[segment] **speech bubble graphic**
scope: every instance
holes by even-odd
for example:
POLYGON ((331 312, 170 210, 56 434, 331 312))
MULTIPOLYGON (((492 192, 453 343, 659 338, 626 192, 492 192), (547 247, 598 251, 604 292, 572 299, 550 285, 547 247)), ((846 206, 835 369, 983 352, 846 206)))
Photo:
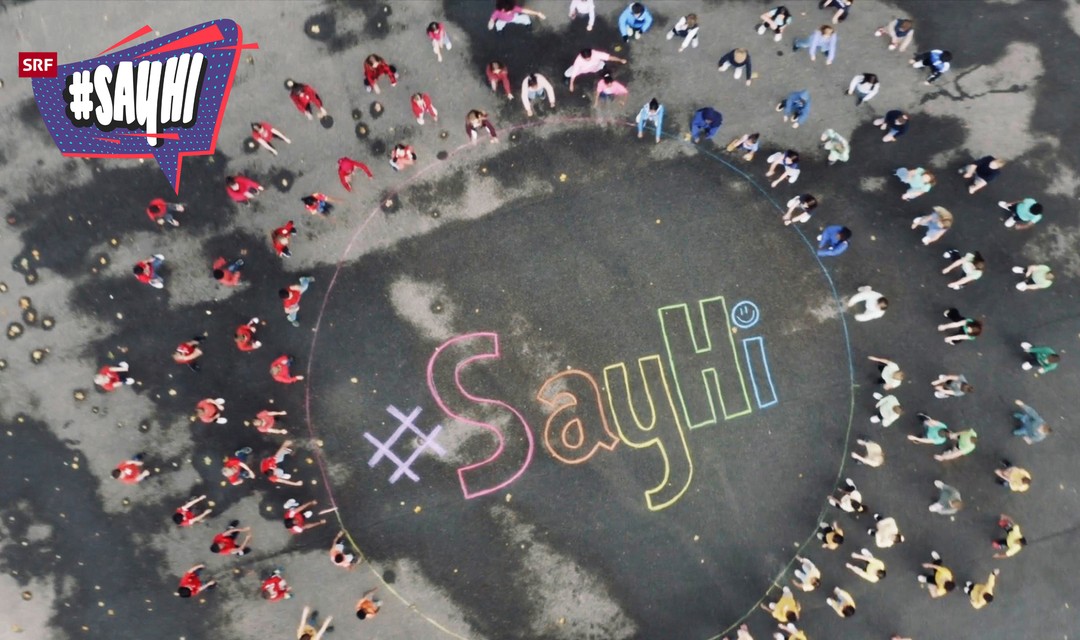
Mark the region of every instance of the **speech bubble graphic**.
POLYGON ((256 43, 244 43, 241 28, 230 19, 219 19, 184 29, 126 49, 114 50, 152 31, 147 25, 105 50, 95 58, 59 66, 56 78, 35 78, 32 82, 35 100, 48 130, 63 156, 103 158, 154 158, 175 192, 179 193, 183 157, 214 154, 218 133, 242 50, 259 48, 256 43))

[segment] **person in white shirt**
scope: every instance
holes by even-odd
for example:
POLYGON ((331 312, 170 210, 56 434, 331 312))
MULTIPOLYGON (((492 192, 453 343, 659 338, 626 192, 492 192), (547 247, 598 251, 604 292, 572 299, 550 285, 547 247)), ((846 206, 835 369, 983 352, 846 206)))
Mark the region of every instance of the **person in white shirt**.
POLYGON ((587 31, 592 31, 594 26, 595 18, 595 4, 594 0, 571 0, 569 10, 569 18, 573 20, 580 16, 585 16, 588 18, 587 31))
POLYGON ((880 83, 877 76, 871 73, 865 73, 854 76, 849 85, 847 95, 856 95, 857 99, 856 104, 857 106, 872 99, 878 92, 880 87, 880 83))
POLYGON ((523 80, 520 93, 522 102, 528 117, 533 116, 532 102, 535 100, 542 100, 547 99, 550 108, 554 109, 556 103, 554 89, 548 80, 541 74, 535 73, 529 75, 523 80))
POLYGON ((684 39, 678 50, 680 52, 684 51, 688 46, 697 47, 699 43, 698 36, 699 27, 696 14, 691 14, 681 17, 671 31, 668 32, 667 39, 671 41, 676 35, 684 39))
POLYGON ((888 427, 898 419, 903 412, 898 399, 893 395, 884 396, 883 394, 876 392, 872 396, 878 401, 875 406, 877 413, 870 418, 871 422, 876 424, 880 422, 883 427, 888 427))
POLYGON ((792 582, 796 587, 806 592, 810 592, 820 585, 821 581, 821 572, 811 560, 796 555, 795 559, 801 563, 799 568, 794 569, 794 578, 792 582))
POLYGON ((874 513, 873 517, 875 521, 875 528, 868 529, 868 535, 874 536, 876 545, 880 548, 889 548, 895 544, 904 542, 905 538, 899 531, 895 518, 889 517, 884 519, 880 514, 874 513))
POLYGON ((864 322, 876 319, 882 317, 888 307, 888 300, 881 294, 873 290, 868 286, 863 286, 858 289, 859 292, 850 298, 847 305, 849 308, 861 304, 865 304, 865 311, 854 316, 857 321, 864 322))
POLYGON ((862 501, 862 497, 854 482, 850 478, 846 478, 843 485, 837 489, 838 496, 829 495, 828 500, 829 504, 842 510, 849 513, 860 513, 864 512, 866 508, 862 501))
POLYGON ((902 383, 905 377, 899 366, 896 362, 881 357, 869 356, 869 360, 878 363, 879 375, 877 383, 883 385, 882 389, 888 391, 899 387, 902 383))
POLYGON ((983 276, 985 269, 985 261, 978 251, 961 254, 956 249, 945 252, 944 257, 951 263, 941 271, 945 275, 959 266, 964 273, 963 277, 947 285, 954 290, 958 290, 967 284, 979 279, 983 276))
POLYGON ((851 457, 860 463, 875 468, 881 466, 884 462, 885 457, 883 449, 880 445, 872 441, 859 439, 855 442, 864 447, 866 453, 863 455, 856 451, 851 451, 851 457))

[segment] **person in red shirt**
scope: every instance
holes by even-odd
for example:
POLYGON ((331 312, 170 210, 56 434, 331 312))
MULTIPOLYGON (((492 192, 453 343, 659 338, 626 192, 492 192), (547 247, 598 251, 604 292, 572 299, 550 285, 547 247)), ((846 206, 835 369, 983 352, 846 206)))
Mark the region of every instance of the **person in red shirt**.
POLYGON ((201 574, 206 565, 200 564, 194 566, 190 569, 181 577, 176 594, 180 597, 185 598, 190 598, 202 592, 215 587, 217 583, 212 579, 205 583, 202 582, 201 574))
POLYGON ((438 122, 438 112, 434 105, 428 93, 415 93, 411 99, 411 109, 419 125, 424 125, 424 114, 430 114, 434 122, 438 122))
POLYGON ((196 417, 202 422, 206 424, 214 423, 219 424, 227 424, 227 419, 220 414, 224 411, 225 401, 223 398, 205 398, 196 403, 196 417))
POLYGON ((182 528, 191 526, 203 520, 211 514, 213 508, 208 508, 196 516, 193 507, 207 498, 206 494, 191 500, 180 507, 173 514, 173 522, 182 528))
POLYGON ((133 273, 138 281, 160 289, 164 287, 164 280, 157 272, 162 265, 165 259, 162 254, 155 254, 148 259, 138 262, 133 268, 133 273))
POLYGON ((120 463, 111 473, 112 477, 126 484, 137 484, 150 475, 150 471, 143 468, 143 454, 137 454, 131 459, 120 463))
POLYGON ((292 451, 289 447, 293 442, 287 439, 279 448, 274 456, 265 458, 261 461, 260 468, 261 472, 270 482, 284 484, 291 486, 302 486, 304 481, 295 481, 291 480, 291 474, 286 473, 280 466, 292 451))
POLYGON ((234 520, 229 523, 229 529, 215 535, 209 550, 213 552, 222 555, 228 555, 243 556, 252 551, 248 545, 252 538, 250 527, 239 528, 239 520, 234 520), (240 533, 247 533, 245 539, 240 543, 236 542, 240 533))
POLYGON ((318 192, 304 197, 301 200, 307 211, 313 215, 317 214, 328 215, 332 210, 334 200, 323 194, 318 192))
POLYGON ((323 104, 321 98, 311 86, 302 83, 298 83, 290 79, 285 83, 290 92, 290 98, 298 110, 305 114, 309 120, 313 119, 313 113, 317 110, 320 119, 327 115, 327 111, 323 108, 323 104))
POLYGON ((102 388, 105 392, 112 392, 122 384, 127 385, 131 385, 135 383, 135 378, 127 377, 122 378, 120 374, 128 372, 129 368, 128 363, 124 362, 120 362, 115 366, 104 365, 94 377, 94 383, 102 388))
POLYGON ((315 513, 309 509, 317 504, 317 500, 312 500, 302 505, 295 499, 290 499, 284 504, 285 511, 283 517, 283 523, 286 528, 291 534, 296 535, 313 528, 324 525, 327 521, 325 519, 315 522, 307 522, 308 519, 314 517, 315 513))
POLYGON ((248 204, 253 198, 265 189, 256 181, 242 175, 226 176, 226 190, 229 197, 239 204, 248 204))
POLYGON ((218 257, 212 265, 212 275, 217 281, 226 286, 238 286, 241 276, 241 271, 245 263, 242 258, 229 262, 223 257, 218 257))
POLYGON ((149 218, 158 225, 164 225, 166 222, 174 227, 178 227, 179 223, 172 214, 177 213, 181 213, 185 211, 185 206, 181 204, 169 203, 161 198, 152 199, 145 210, 149 218))
POLYGON ((175 362, 179 364, 184 364, 194 371, 200 371, 201 367, 198 360, 203 354, 199 345, 203 340, 204 336, 195 336, 193 339, 179 344, 176 348, 172 356, 175 362))
POLYGON ((396 144, 391 153, 389 162, 396 172, 413 165, 418 157, 414 150, 410 145, 396 144))
POLYGON ((230 484, 234 486, 242 484, 245 479, 251 479, 255 478, 255 473, 246 463, 248 456, 253 452, 249 446, 238 450, 231 456, 225 459, 222 469, 222 474, 230 484))
POLYGON ((271 376, 276 381, 285 384, 291 384, 303 380, 305 376, 301 375, 292 376, 290 371, 293 360, 291 356, 286 354, 279 357, 272 362, 270 369, 271 376))
POLYGON ((513 99, 508 70, 504 64, 497 61, 493 61, 486 66, 486 76, 490 87, 493 92, 497 93, 500 82, 506 95, 507 99, 513 99))
POLYGON ((490 121, 487 112, 480 110, 472 110, 467 114, 465 128, 467 134, 474 145, 478 140, 478 132, 481 128, 486 129, 489 134, 491 143, 496 143, 499 141, 496 130, 490 121))
POLYGON ((287 144, 291 144, 291 140, 280 131, 275 128, 268 122, 251 122, 253 140, 258 144, 269 151, 276 156, 279 152, 272 146, 272 141, 276 137, 282 140, 287 144))
POLYGON ((373 91, 377 94, 381 93, 378 83, 378 79, 384 75, 389 76, 391 87, 396 86, 398 80, 397 71, 395 67, 379 56, 375 54, 371 54, 365 59, 363 67, 365 88, 369 92, 373 91))
POLYGON ((295 235, 296 231, 293 221, 290 220, 283 226, 274 229, 271 234, 271 238, 274 250, 279 257, 291 257, 290 240, 292 235, 295 235))
POLYGON ((288 433, 286 429, 277 429, 273 428, 276 422, 275 417, 287 415, 286 411, 277 411, 261 410, 251 422, 252 426, 256 427, 260 433, 266 433, 283 435, 288 433))
POLYGON ((305 276, 299 278, 298 284, 289 285, 287 288, 279 290, 279 296, 282 300, 284 310, 287 318, 293 326, 299 326, 298 317, 298 313, 300 309, 300 302, 302 295, 308 288, 314 278, 305 276))
POLYGON ((373 175, 369 168, 363 163, 352 159, 348 157, 341 157, 338 161, 338 173, 339 179, 346 191, 351 192, 352 190, 351 180, 353 172, 357 169, 361 170, 372 180, 373 175))
POLYGON ((270 576, 263 581, 260 589, 262 598, 271 601, 278 601, 284 599, 288 599, 292 597, 291 590, 282 576, 282 569, 275 569, 270 576))
POLYGON ((236 329, 234 339, 239 350, 247 352, 255 350, 261 347, 262 343, 255 339, 259 318, 256 317, 251 319, 245 324, 241 325, 236 329))
POLYGON ((428 37, 432 42, 434 52, 439 62, 442 62, 442 49, 444 48, 448 51, 452 49, 452 44, 443 24, 438 22, 431 22, 428 26, 426 32, 428 37))

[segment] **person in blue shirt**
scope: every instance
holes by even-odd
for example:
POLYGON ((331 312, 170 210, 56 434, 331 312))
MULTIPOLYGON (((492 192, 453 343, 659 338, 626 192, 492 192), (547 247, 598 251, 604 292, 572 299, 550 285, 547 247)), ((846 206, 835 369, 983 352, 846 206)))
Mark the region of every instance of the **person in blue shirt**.
POLYGON ((713 138, 718 131, 722 124, 723 120, 722 114, 716 110, 710 107, 705 107, 695 111, 691 124, 691 136, 694 143, 700 142, 701 138, 709 139, 713 138))
POLYGON ((932 70, 924 84, 929 85, 950 69, 952 56, 951 52, 944 50, 932 50, 926 53, 917 54, 908 62, 915 68, 929 67, 932 70))
POLYGON ((826 64, 831 65, 835 58, 837 47, 837 35, 835 29, 828 25, 824 25, 805 38, 794 40, 792 51, 796 52, 801 49, 808 49, 811 61, 815 61, 818 51, 827 53, 826 64))
POLYGON ((645 104, 639 112, 636 118, 638 138, 643 138, 645 126, 651 121, 655 124, 656 136, 656 143, 660 143, 664 110, 664 106, 660 104, 655 97, 650 102, 645 104))
POLYGON ((841 225, 830 225, 825 228, 821 235, 818 236, 819 246, 817 253, 820 256, 836 256, 841 254, 846 251, 849 245, 849 240, 852 235, 851 230, 841 225))
POLYGON ((809 115, 811 105, 809 92, 806 90, 794 91, 784 100, 777 105, 776 111, 784 113, 784 121, 788 122, 789 120, 793 122, 793 128, 797 128, 806 121, 809 115))
POLYGON ((651 28, 653 21, 653 16, 643 4, 639 2, 633 2, 623 11, 618 20, 618 26, 624 42, 628 42, 631 37, 638 39, 651 28))
POLYGON ((1015 400, 1016 405, 1021 410, 1013 413, 1013 417, 1020 423, 1019 427, 1013 430, 1013 436, 1022 437, 1027 444, 1032 444, 1044 440, 1051 430, 1047 425, 1044 419, 1032 408, 1020 400, 1015 400))

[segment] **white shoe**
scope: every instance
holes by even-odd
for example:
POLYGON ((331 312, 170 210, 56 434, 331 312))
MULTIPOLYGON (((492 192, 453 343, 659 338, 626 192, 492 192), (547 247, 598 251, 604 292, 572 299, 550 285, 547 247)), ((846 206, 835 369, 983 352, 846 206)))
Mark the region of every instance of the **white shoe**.
POLYGON ((675 34, 674 31, 668 31, 666 38, 668 40, 672 40, 675 34))
POLYGON ((1023 370, 1028 370, 1032 369, 1032 364, 1028 362, 1025 362, 1021 365, 1023 370))
POLYGON ((999 201, 998 204, 999 207, 1006 210, 1009 210, 1009 204, 1005 201, 999 201))
POLYGON ((734 78, 736 79, 740 79, 742 75, 743 68, 741 67, 737 67, 734 73, 734 78))
POLYGON ((1021 283, 1017 283, 1016 287, 1018 290, 1022 291, 1026 290, 1027 286, 1024 282, 1019 282, 1021 283))
POLYGON ((882 394, 878 392, 875 392, 872 394, 874 399, 879 400, 883 398, 882 394))
POLYGON ((641 36, 641 32, 635 32, 634 36, 635 40, 639 40, 641 36))
POLYGON ((766 31, 766 25, 762 24, 758 26, 757 31, 758 35, 763 35, 766 31))
POLYGON ((158 280, 154 280, 149 283, 152 287, 156 288, 161 289, 165 286, 164 285, 163 281, 158 280))
POLYGON ((165 257, 161 254, 153 254, 153 256, 152 257, 157 259, 160 261, 164 261, 165 259, 165 257))
POLYGON ((1017 266, 1012 267, 1012 272, 1016 274, 1023 274, 1025 273, 1025 269, 1023 267, 1017 266))
POLYGON ((297 507, 300 503, 294 498, 289 498, 284 505, 284 509, 291 509, 297 507))
POLYGON ((447 41, 445 45, 446 50, 448 51, 452 49, 452 43, 451 41, 447 41))
POLYGON ((870 417, 870 421, 875 424, 880 423, 880 417, 876 416, 870 417))
POLYGON ((779 33, 774 36, 774 41, 776 42, 780 42, 782 38, 782 34, 779 33))
POLYGON ((124 384, 127 385, 132 385, 137 381, 133 378, 128 378, 124 379, 124 384))
POLYGON ((225 424, 227 423, 227 419, 223 417, 215 419, 216 424, 225 424))
POLYGON ((943 399, 949 397, 948 395, 942 392, 938 391, 937 390, 934 394, 936 398, 943 399))
POLYGON ((251 325, 257 325, 260 321, 258 317, 254 317, 246 324, 251 325))
POLYGON ((1013 227, 1016 223, 1015 219, 1011 217, 1006 220, 1005 219, 1004 225, 1009 228, 1013 227))
POLYGON ((1028 342, 1022 342, 1020 345, 1023 350, 1026 351, 1030 350, 1032 346, 1032 343, 1028 342))
POLYGON ((697 48, 699 44, 699 43, 698 39, 694 39, 691 43, 691 45, 693 48, 697 48))

